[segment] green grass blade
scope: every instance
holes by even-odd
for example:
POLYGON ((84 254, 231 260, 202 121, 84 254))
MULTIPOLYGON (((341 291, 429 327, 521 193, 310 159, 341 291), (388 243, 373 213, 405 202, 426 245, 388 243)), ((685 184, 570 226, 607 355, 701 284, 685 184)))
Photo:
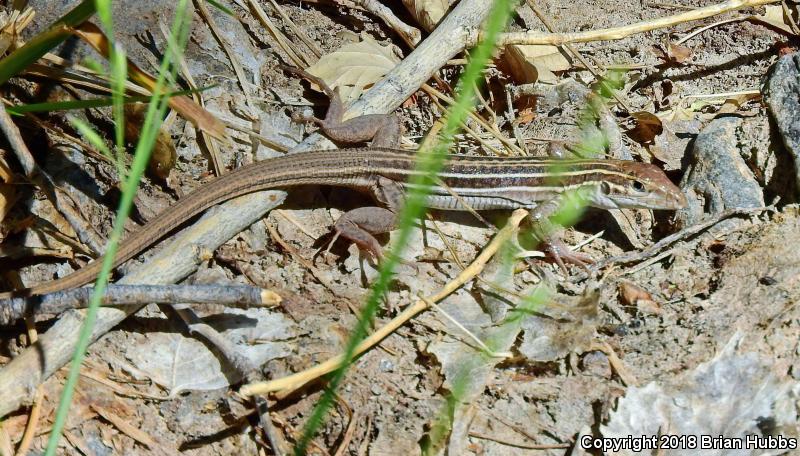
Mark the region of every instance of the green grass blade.
POLYGON ((235 17, 235 15, 233 11, 225 5, 215 0, 205 0, 208 3, 219 10, 231 17, 235 17))
POLYGON ((163 95, 166 80, 176 77, 177 67, 172 57, 181 53, 188 39, 190 20, 188 15, 187 0, 179 0, 171 30, 171 35, 177 38, 171 43, 177 43, 180 49, 167 49, 161 64, 154 94, 150 103, 128 177, 124 182, 121 200, 107 248, 102 260, 103 266, 95 283, 94 289, 81 331, 75 348, 75 352, 67 379, 57 411, 46 452, 47 456, 54 456, 66 420, 75 386, 79 376, 80 368, 88 347, 102 297, 112 269, 113 259, 124 230, 124 223, 130 212, 140 179, 147 165, 161 122, 166 111, 168 98, 163 95))
MULTIPOLYGON (((45 112, 64 111, 80 109, 86 109, 110 106, 114 105, 115 101, 110 97, 82 100, 73 100, 57 102, 32 103, 12 106, 8 106, 6 110, 9 114, 16 115, 21 115, 27 113, 45 112)), ((207 90, 215 86, 210 86, 191 90, 184 90, 165 93, 165 97, 172 97, 185 95, 189 95, 207 90)), ((152 100, 150 96, 131 96, 122 98, 122 103, 126 104, 139 102, 148 103, 152 100)), ((115 123, 119 119, 115 117, 115 123)))
POLYGON ((57 21, 47 30, 36 35, 23 46, 19 48, 0 61, 0 84, 4 83, 21 72, 29 65, 57 46, 71 35, 71 27, 78 25, 92 16, 95 11, 95 0, 85 0, 57 21))
POLYGON ((510 15, 512 2, 508 0, 496 0, 485 27, 485 38, 475 49, 470 58, 461 80, 460 89, 455 102, 448 113, 446 124, 442 131, 438 144, 424 150, 420 150, 417 155, 417 169, 423 171, 420 175, 412 179, 412 183, 419 184, 407 196, 406 202, 400 214, 396 241, 382 266, 378 277, 372 288, 366 304, 344 350, 342 366, 332 374, 326 390, 308 420, 294 451, 295 456, 305 454, 309 443, 321 425, 323 419, 333 402, 335 393, 343 379, 347 369, 353 358, 357 346, 366 336, 369 324, 372 320, 393 278, 393 272, 399 262, 400 254, 408 243, 415 221, 420 219, 425 211, 427 195, 436 174, 441 167, 449 146, 473 103, 474 93, 483 70, 491 55, 497 35, 507 22, 510 15))

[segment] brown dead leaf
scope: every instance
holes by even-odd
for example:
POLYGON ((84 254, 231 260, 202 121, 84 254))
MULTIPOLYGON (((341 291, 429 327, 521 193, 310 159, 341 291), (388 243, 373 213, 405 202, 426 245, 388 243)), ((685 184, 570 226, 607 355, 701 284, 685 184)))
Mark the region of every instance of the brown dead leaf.
MULTIPOLYGON (((762 15, 752 15, 747 17, 747 19, 763 23, 775 28, 789 35, 800 35, 800 30, 798 30, 792 20, 785 15, 785 11, 781 5, 765 5, 765 13, 762 15)), ((790 8, 796 19, 797 15, 797 6, 788 6, 792 4, 787 2, 787 7, 790 8)))
POLYGON ((641 144, 651 144, 657 136, 663 132, 663 126, 661 120, 654 114, 644 111, 639 111, 631 114, 634 124, 626 133, 633 139, 641 144))
POLYGON ((333 53, 322 56, 315 64, 305 70, 322 79, 334 90, 338 88, 339 94, 343 102, 348 103, 356 100, 370 87, 385 75, 399 63, 399 59, 393 52, 391 47, 383 46, 371 38, 365 37, 363 41, 345 45, 333 53))
POLYGON ((432 31, 445 15, 449 8, 449 4, 447 0, 402 0, 403 3, 406 8, 423 28, 428 31, 432 31))
POLYGON ((571 64, 555 45, 510 45, 505 48, 503 58, 515 80, 519 83, 532 83, 538 81, 546 83, 556 83, 558 79, 555 72, 565 71, 571 68, 571 64))
MULTIPOLYGON (((0 222, 2 222, 18 198, 17 187, 13 182, 13 174, 5 161, 5 151, 0 150, 0 222)), ((0 242, 4 238, 4 234, 2 230, 0 230, 0 242)))
POLYGON ((536 111, 532 108, 527 108, 518 112, 516 119, 518 125, 525 125, 533 121, 536 117, 536 111))
POLYGON ((681 45, 669 43, 667 49, 667 54, 669 58, 673 61, 677 63, 682 63, 686 61, 692 54, 692 49, 688 47, 681 45))
POLYGON ((761 97, 760 93, 749 93, 745 94, 741 94, 727 98, 725 100, 718 112, 718 114, 729 114, 734 113, 740 110, 741 106, 749 101, 758 99, 761 97))
POLYGON ((621 300, 625 305, 637 307, 640 311, 652 314, 661 314, 661 307, 648 291, 630 282, 624 281, 619 284, 619 291, 621 300))
MULTIPOLYGON (((165 130, 164 125, 162 124, 155 142, 148 166, 149 171, 161 179, 167 179, 171 170, 175 165, 177 161, 177 154, 169 132, 165 130)), ((132 103, 125 105, 125 139, 129 142, 135 142, 141 134, 141 129, 147 109, 147 105, 143 103, 132 103)))
MULTIPOLYGON (((169 106, 195 125, 195 127, 207 133, 216 139, 225 140, 225 125, 216 117, 185 95, 169 97, 169 106)), ((108 57, 109 42, 107 38, 97 26, 89 22, 83 22, 75 31, 76 35, 94 48, 101 54, 108 57)), ((128 74, 130 79, 152 92, 156 86, 156 79, 129 60, 128 61, 128 74)))

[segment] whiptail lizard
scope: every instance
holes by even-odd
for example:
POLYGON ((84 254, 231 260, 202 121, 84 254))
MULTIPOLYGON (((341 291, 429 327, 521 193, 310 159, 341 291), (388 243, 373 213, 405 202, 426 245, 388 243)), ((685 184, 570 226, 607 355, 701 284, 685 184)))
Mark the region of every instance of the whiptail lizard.
MULTIPOLYGON (((380 256, 380 246, 372 235, 393 229, 396 217, 395 212, 408 186, 406 179, 415 172, 414 153, 392 149, 371 147, 367 148, 304 152, 270 159, 240 168, 215 179, 188 195, 123 241, 114 260, 114 267, 136 256, 191 218, 208 208, 232 198, 257 191, 306 185, 325 185, 347 187, 371 193, 384 207, 357 208, 343 215, 335 225, 336 232, 376 255, 380 256)), ((446 210, 466 210, 464 203, 477 210, 532 208, 545 201, 552 201, 567 190, 583 189, 589 197, 588 205, 604 209, 635 208, 674 210, 686 206, 686 197, 657 166, 637 162, 614 160, 546 160, 530 157, 508 158, 452 155, 448 157, 438 177, 442 185, 434 185, 428 200, 429 207, 446 210)), ((98 259, 70 275, 23 290, 0 294, 0 300, 14 296, 38 295, 80 286, 95 279, 103 262, 98 259)))

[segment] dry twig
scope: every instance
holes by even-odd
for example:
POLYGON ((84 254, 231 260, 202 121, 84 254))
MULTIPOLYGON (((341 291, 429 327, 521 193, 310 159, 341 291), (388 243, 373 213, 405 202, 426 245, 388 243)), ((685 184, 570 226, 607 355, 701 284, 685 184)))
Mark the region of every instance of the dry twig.
MULTIPOLYGON (((526 210, 519 209, 513 212, 506 225, 492 240, 467 268, 462 271, 457 277, 448 283, 437 293, 425 299, 420 299, 414 304, 408 307, 398 316, 363 340, 354 351, 354 356, 361 354, 376 344, 417 315, 430 307, 429 302, 437 303, 480 274, 487 263, 505 242, 512 238, 517 232, 520 223, 528 214, 526 210)), ((279 379, 268 382, 244 385, 240 390, 240 394, 247 396, 277 392, 279 397, 285 397, 309 382, 338 368, 343 360, 340 355, 304 371, 279 379)))

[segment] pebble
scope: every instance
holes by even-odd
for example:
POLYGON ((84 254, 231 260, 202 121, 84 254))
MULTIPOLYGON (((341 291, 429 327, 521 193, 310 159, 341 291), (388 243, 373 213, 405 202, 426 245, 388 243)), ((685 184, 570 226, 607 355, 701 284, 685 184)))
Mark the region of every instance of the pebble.
POLYGON ((768 108, 777 127, 785 147, 792 156, 794 160, 795 180, 796 184, 800 184, 800 123, 797 119, 800 119, 800 53, 794 53, 782 57, 778 60, 766 82, 764 92, 768 108))
POLYGON ((715 214, 733 208, 759 207, 764 205, 763 191, 743 158, 738 146, 740 142, 737 136, 742 124, 742 119, 737 117, 720 117, 711 121, 697 136, 689 158, 690 164, 680 186, 688 198, 688 207, 677 212, 676 219, 678 226, 683 227, 695 224, 704 219, 707 213, 715 214))

